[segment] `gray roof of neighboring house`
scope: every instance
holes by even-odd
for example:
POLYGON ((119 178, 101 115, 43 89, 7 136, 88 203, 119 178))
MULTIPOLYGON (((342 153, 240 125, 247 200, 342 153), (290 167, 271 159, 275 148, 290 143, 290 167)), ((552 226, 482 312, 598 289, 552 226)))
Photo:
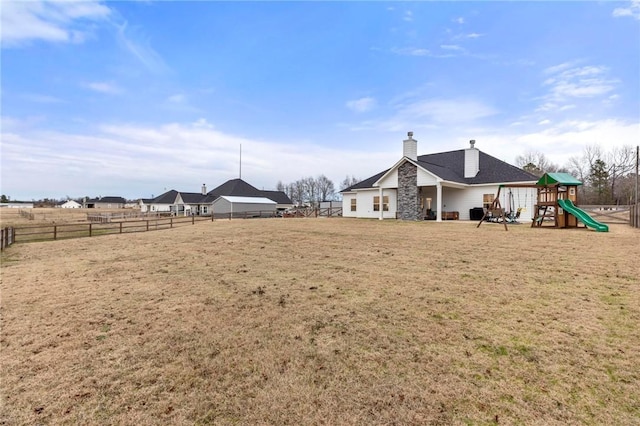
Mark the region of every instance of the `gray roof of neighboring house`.
POLYGON ((272 200, 279 204, 293 204, 292 200, 282 191, 263 190, 262 192, 263 196, 272 200))
POLYGON ((279 204, 292 204, 292 202, 284 192, 280 191, 263 191, 256 188, 240 179, 232 179, 210 191, 205 195, 200 193, 186 192, 179 192, 175 190, 171 190, 151 200, 148 200, 149 203, 162 204, 173 204, 179 193, 184 204, 210 204, 216 199, 221 196, 254 197, 267 197, 279 204))
POLYGON ((177 197, 178 193, 179 192, 175 190, 171 190, 169 191, 164 193, 154 198, 154 199, 150 201, 155 204, 173 204, 175 201, 177 197))
POLYGON ((263 195, 261 190, 254 187, 241 179, 236 178, 228 181, 224 183, 216 188, 208 192, 208 195, 213 195, 217 197, 222 195, 229 196, 251 196, 258 197, 263 195))
MULTIPOLYGON (((202 204, 207 203, 206 199, 210 197, 201 193, 180 192, 180 195, 184 203, 189 204, 202 204)), ((212 200, 210 202, 214 200, 212 198, 212 200)))
POLYGON ((86 200, 86 203, 126 203, 126 201, 123 197, 115 196, 106 196, 104 197, 100 197, 86 200))
MULTIPOLYGON (((464 184, 481 184, 511 182, 536 181, 537 177, 521 169, 489 155, 479 150, 479 172, 474 178, 464 178, 465 149, 459 150, 418 156, 416 163, 421 167, 425 169, 444 180, 464 184)), ((381 172, 345 189, 340 192, 346 192, 356 189, 371 188, 375 182, 391 169, 381 172)))

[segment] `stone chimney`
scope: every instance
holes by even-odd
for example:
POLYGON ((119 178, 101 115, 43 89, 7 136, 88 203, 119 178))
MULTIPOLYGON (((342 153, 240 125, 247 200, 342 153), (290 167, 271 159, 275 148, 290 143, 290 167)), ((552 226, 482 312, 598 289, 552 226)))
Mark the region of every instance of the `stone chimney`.
POLYGON ((464 178, 473 178, 478 174, 479 170, 479 150, 475 148, 475 140, 471 140, 469 148, 465 149, 464 178))
POLYGON ((408 132, 408 139, 403 141, 403 156, 415 161, 417 160, 417 141, 413 137, 413 132, 408 132))
POLYGON ((207 193, 207 191, 206 184, 203 184, 202 187, 201 191, 202 195, 206 195, 207 193))

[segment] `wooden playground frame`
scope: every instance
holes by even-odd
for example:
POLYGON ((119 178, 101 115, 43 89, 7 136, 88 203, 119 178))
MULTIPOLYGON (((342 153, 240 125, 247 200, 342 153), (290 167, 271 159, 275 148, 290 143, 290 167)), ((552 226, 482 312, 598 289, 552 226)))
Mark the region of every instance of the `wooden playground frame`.
POLYGON ((486 209, 483 216, 479 222, 477 228, 484 222, 487 217, 491 217, 496 218, 497 222, 502 222, 506 231, 508 231, 507 223, 510 220, 500 202, 500 195, 502 188, 537 188, 537 201, 534 207, 534 216, 532 220, 531 227, 545 227, 554 228, 577 227, 578 223, 577 218, 569 214, 559 214, 558 199, 568 199, 577 204, 577 185, 568 185, 559 183, 543 184, 503 184, 498 187, 498 191, 490 207, 486 209), (543 226, 545 221, 549 222, 553 221, 553 226, 543 226))

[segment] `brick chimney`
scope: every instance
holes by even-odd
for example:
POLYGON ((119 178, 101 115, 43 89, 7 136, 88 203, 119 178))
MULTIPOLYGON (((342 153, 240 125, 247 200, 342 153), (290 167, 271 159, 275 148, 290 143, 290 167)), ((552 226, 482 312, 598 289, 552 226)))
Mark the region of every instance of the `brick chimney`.
POLYGON ((408 132, 408 139, 403 141, 403 156, 415 161, 417 160, 417 141, 413 137, 413 132, 408 132))
POLYGON ((479 170, 479 150, 475 148, 475 140, 471 140, 469 148, 465 149, 464 178, 473 178, 478 174, 479 170))

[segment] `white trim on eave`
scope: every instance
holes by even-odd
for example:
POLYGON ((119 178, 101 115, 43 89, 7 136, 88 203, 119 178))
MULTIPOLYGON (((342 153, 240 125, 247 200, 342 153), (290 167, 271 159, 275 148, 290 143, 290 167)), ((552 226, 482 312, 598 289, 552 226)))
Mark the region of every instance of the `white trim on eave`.
POLYGON ((372 185, 372 187, 379 187, 381 181, 383 181, 388 175, 392 173, 401 165, 406 161, 411 163, 428 174, 434 177, 437 182, 443 182, 442 178, 441 178, 430 171, 419 165, 418 163, 407 157, 403 157, 397 162, 383 175, 375 182, 372 185))

